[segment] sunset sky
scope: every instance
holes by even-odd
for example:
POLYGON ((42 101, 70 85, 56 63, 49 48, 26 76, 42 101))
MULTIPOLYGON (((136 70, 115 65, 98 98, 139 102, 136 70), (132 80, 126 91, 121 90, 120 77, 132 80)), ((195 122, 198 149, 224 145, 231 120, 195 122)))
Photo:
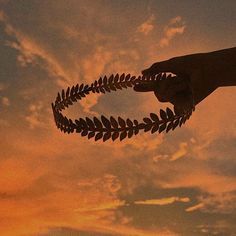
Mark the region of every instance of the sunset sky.
MULTIPOLYGON (((124 72, 136 75, 155 62, 182 55, 217 50, 236 46, 236 0, 221 1, 217 0, 151 0, 147 1, 131 0, 90 1, 63 0, 0 0, 0 189, 0 235, 9 236, 145 236, 161 235, 166 236, 236 235, 236 87, 220 88, 198 105, 192 117, 184 126, 166 134, 142 133, 130 139, 126 139, 121 142, 95 142, 76 134, 68 135, 60 132, 55 126, 50 104, 55 100, 58 90, 80 83, 89 84, 101 76, 124 72)), ((108 115, 135 118, 140 120, 151 112, 158 113, 160 108, 172 105, 159 103, 152 93, 137 93, 129 90, 103 95, 91 95, 69 109, 64 113, 73 118, 78 117, 108 115)))

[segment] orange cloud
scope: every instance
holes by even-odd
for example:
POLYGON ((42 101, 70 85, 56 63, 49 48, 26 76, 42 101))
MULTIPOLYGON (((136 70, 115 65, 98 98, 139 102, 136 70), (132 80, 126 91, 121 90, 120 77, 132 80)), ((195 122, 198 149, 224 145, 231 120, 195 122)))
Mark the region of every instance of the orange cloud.
POLYGON ((151 15, 148 19, 139 26, 138 25, 137 31, 144 34, 144 35, 148 35, 154 28, 154 26, 153 22, 155 19, 154 15, 151 15))
POLYGON ((160 47, 164 47, 169 45, 170 41, 178 34, 183 34, 185 30, 186 26, 184 22, 183 22, 181 17, 179 16, 177 16, 169 21, 169 24, 165 27, 164 32, 164 36, 160 41, 160 47))
POLYGON ((204 204, 202 203, 198 203, 200 204, 197 204, 186 209, 185 211, 187 212, 191 212, 197 210, 198 210, 204 207, 204 204))
POLYGON ((174 161, 180 158, 181 158, 187 154, 187 148, 188 144, 185 142, 183 142, 179 144, 179 149, 174 153, 172 155, 170 159, 170 161, 174 161))
POLYGON ((10 106, 10 101, 8 97, 2 97, 1 101, 3 106, 10 106))
POLYGON ((176 202, 188 202, 191 200, 187 197, 181 197, 183 198, 177 197, 168 197, 170 198, 155 199, 140 201, 135 201, 134 203, 138 205, 163 205, 172 204, 176 202))

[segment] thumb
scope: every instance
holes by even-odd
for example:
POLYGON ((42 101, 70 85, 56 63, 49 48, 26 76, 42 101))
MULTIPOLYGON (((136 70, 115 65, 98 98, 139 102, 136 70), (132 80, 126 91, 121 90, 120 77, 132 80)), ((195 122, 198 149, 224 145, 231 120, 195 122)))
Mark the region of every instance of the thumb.
POLYGON ((157 81, 152 81, 154 82, 144 82, 136 84, 135 85, 133 89, 138 92, 146 92, 153 91, 155 90, 157 85, 157 81))

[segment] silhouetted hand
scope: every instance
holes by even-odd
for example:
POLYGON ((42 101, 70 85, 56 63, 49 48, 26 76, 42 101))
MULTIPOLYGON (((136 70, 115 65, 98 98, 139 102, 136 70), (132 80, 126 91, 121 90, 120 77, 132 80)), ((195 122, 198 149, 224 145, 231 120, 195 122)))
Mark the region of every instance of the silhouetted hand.
POLYGON ((197 104, 200 102, 215 90, 218 86, 218 81, 212 77, 212 71, 210 58, 209 58, 207 53, 200 54, 195 54, 178 57, 173 58, 165 61, 154 63, 150 68, 146 69, 142 72, 146 77, 153 76, 159 73, 164 72, 170 72, 178 76, 169 76, 160 81, 149 83, 145 82, 135 85, 134 90, 141 92, 153 91, 155 95, 160 102, 169 102, 173 104, 176 110, 180 112, 184 110, 189 110, 192 106, 197 104))

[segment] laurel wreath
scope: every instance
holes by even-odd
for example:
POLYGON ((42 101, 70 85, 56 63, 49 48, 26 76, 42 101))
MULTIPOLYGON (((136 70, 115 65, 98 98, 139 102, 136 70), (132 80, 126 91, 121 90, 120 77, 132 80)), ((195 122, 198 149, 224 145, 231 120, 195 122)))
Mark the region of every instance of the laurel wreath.
POLYGON ((58 129, 65 133, 71 133, 76 132, 83 136, 87 136, 88 140, 94 137, 95 141, 102 139, 104 142, 110 139, 115 140, 119 139, 121 141, 126 138, 130 138, 133 136, 138 134, 140 130, 144 130, 144 133, 150 131, 152 134, 158 132, 160 133, 164 131, 168 132, 175 129, 177 126, 181 127, 190 117, 195 108, 193 106, 191 110, 179 114, 167 107, 166 110, 160 109, 160 117, 154 113, 150 113, 150 117, 143 118, 143 123, 136 120, 137 119, 132 120, 128 118, 124 119, 120 117, 116 119, 111 115, 109 119, 102 114, 100 119, 96 117, 92 119, 88 117, 75 119, 74 121, 68 118, 62 114, 62 110, 67 108, 91 93, 105 93, 130 88, 139 83, 146 82, 151 82, 161 80, 167 75, 162 73, 148 78, 143 76, 131 76, 130 74, 126 75, 123 72, 122 76, 118 74, 114 75, 101 77, 90 85, 78 84, 66 90, 63 89, 61 93, 58 93, 55 103, 52 103, 52 108, 55 122, 58 129))

